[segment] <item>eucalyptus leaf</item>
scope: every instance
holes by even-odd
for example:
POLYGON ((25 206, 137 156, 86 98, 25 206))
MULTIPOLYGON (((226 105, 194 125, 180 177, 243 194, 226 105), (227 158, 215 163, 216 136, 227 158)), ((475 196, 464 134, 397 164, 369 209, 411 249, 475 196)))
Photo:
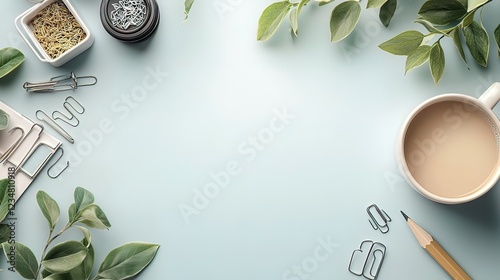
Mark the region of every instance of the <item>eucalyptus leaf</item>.
POLYGON ((500 56, 500 24, 499 24, 494 31, 494 38, 497 44, 498 50, 499 52, 498 53, 500 56))
POLYGON ((343 2, 338 5, 333 9, 330 20, 330 25, 331 41, 334 42, 340 41, 346 37, 352 32, 360 18, 361 8, 359 2, 353 0, 343 2))
POLYGON ((466 15, 467 11, 465 7, 459 1, 455 0, 427 0, 422 6, 418 14, 428 21, 434 24, 439 25, 445 25, 457 20, 461 18, 466 15))
POLYGON ((31 250, 26 246, 20 242, 16 241, 15 244, 2 243, 3 250, 8 261, 9 259, 8 253, 14 250, 15 256, 15 267, 17 271, 23 278, 28 279, 37 279, 38 262, 35 256, 31 250))
POLYGON ((94 203, 94 195, 89 191, 84 188, 80 187, 76 187, 74 192, 75 208, 76 212, 79 212, 84 208, 93 203, 94 203))
POLYGON ((73 240, 69 240, 56 245, 48 252, 42 261, 42 266, 48 271, 55 274, 59 274, 68 272, 76 267, 81 264, 87 255, 89 249, 80 242, 73 240))
POLYGON ((467 64, 467 63, 464 51, 462 44, 461 33, 461 29, 459 28, 455 28, 450 34, 450 35, 453 39, 453 41, 463 61, 467 64))
POLYGON ((288 1, 277 2, 272 4, 265 9, 260 17, 258 25, 257 40, 262 41, 267 40, 272 37, 283 20, 289 11, 293 4, 288 1))
POLYGON ((184 4, 185 8, 184 7, 185 20, 189 17, 189 13, 191 9, 194 2, 194 0, 185 0, 184 4))
POLYGON ((492 0, 468 0, 467 3, 467 11, 469 12, 478 8, 490 1, 492 0))
POLYGON ((445 63, 445 59, 444 52, 439 42, 439 41, 433 45, 430 52, 429 61, 430 70, 435 83, 436 84, 439 82, 442 77, 444 73, 445 63))
POLYGON ((380 9, 379 14, 379 18, 382 23, 385 27, 388 27, 394 15, 397 8, 397 0, 389 0, 384 3, 380 9))
POLYGON ((292 31, 292 33, 296 36, 298 36, 298 14, 297 10, 299 9, 293 9, 290 13, 290 23, 292 31))
POLYGON ((482 25, 476 21, 473 21, 471 24, 463 29, 465 40, 471 54, 477 63, 486 68, 488 62, 489 46, 490 46, 488 34, 482 25))
POLYGON ((39 190, 36 195, 37 202, 43 214, 48 222, 51 231, 54 229, 59 219, 60 215, 60 209, 56 201, 49 196, 46 192, 39 190))
POLYGON ((0 130, 3 130, 7 128, 9 123, 9 116, 5 111, 1 110, 0 111, 0 130))
POLYGON ((383 6, 388 0, 368 0, 367 4, 367 8, 379 8, 383 6))
POLYGON ((8 74, 19 66, 25 59, 25 57, 23 53, 15 48, 8 47, 6 48, 0 49, 0 78, 1 78, 8 74))
POLYGON ((10 229, 8 225, 6 224, 0 224, 0 244, 9 240, 10 236, 10 229))
POLYGON ((3 221, 8 214, 10 209, 9 208, 9 203, 10 195, 12 195, 8 192, 9 184, 9 180, 7 179, 1 179, 0 182, 0 222, 3 221))
POLYGON ((431 47, 428 45, 423 45, 418 47, 415 51, 409 54, 406 61, 405 70, 405 74, 412 69, 422 65, 424 63, 429 59, 431 47))
POLYGON ((86 207, 82 210, 81 215, 78 221, 92 228, 101 229, 109 229, 111 226, 105 214, 99 206, 94 204, 91 204, 86 207))
POLYGON ((417 49, 421 44, 423 40, 424 35, 418 31, 414 30, 411 30, 400 33, 391 39, 379 45, 379 48, 387 52, 397 55, 408 55, 417 49))
POLYGON ((160 246, 156 244, 137 242, 131 242, 114 249, 106 256, 99 269, 98 272, 99 277, 113 279, 127 279, 140 273, 154 258, 160 246))

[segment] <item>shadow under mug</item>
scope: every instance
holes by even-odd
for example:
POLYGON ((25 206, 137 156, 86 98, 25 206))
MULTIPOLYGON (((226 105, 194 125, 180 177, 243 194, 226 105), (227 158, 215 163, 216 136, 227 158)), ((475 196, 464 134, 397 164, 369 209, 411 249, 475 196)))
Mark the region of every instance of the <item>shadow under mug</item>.
POLYGON ((500 122, 492 110, 500 100, 500 83, 493 83, 478 99, 462 94, 444 94, 429 99, 421 104, 411 112, 403 124, 397 140, 397 161, 400 171, 407 181, 415 190, 428 199, 445 204, 456 204, 468 202, 478 198, 489 191, 496 184, 500 177, 500 122))

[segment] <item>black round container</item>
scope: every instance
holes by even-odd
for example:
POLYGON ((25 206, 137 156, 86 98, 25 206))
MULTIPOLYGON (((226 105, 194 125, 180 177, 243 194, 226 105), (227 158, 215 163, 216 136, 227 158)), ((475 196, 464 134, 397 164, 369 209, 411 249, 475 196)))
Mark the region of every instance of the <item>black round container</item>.
POLYGON ((160 20, 160 13, 158 5, 155 0, 102 0, 101 5, 101 10, 100 15, 101 21, 105 29, 110 35, 119 40, 126 42, 137 42, 148 38, 156 29, 160 20))

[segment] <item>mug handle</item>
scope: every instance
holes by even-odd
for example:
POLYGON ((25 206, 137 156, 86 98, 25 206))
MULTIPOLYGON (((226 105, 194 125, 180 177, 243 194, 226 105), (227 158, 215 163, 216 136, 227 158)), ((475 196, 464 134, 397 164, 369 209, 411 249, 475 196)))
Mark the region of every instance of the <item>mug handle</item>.
POLYGON ((500 84, 499 82, 495 82, 479 97, 479 101, 480 101, 488 107, 488 108, 493 109, 500 100, 500 84))

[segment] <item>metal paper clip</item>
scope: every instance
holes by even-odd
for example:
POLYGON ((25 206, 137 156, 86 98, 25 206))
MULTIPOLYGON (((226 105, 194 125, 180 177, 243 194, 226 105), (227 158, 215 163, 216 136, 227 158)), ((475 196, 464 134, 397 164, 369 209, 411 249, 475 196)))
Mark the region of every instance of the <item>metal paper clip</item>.
POLYGON ((55 167, 59 161, 63 157, 64 153, 64 151, 61 147, 57 147, 59 148, 54 152, 57 152, 57 150, 61 150, 61 154, 60 155, 54 164, 51 165, 47 170, 47 174, 50 178, 55 179, 59 177, 69 166, 69 161, 66 161, 66 165, 54 176, 50 174, 51 169, 55 167))
POLYGON ((74 140, 69 133, 68 133, 51 118, 43 111, 41 110, 37 110, 35 114, 35 115, 40 121, 44 121, 46 123, 59 133, 62 136, 71 143, 74 143, 74 140))
POLYGON ((20 136, 4 153, 0 158, 0 162, 4 162, 5 161, 9 158, 11 154, 13 154, 19 145, 20 145, 24 138, 25 133, 23 129, 20 127, 15 127, 8 131, 9 134, 16 130, 20 130, 21 132, 20 136))
POLYGON ((79 119, 74 115, 73 111, 78 114, 82 115, 85 111, 85 109, 82 104, 77 101, 76 99, 71 96, 68 96, 63 104, 63 106, 66 110, 68 112, 69 116, 57 110, 52 113, 52 118, 55 120, 60 120, 76 128, 79 124, 79 119), (72 103, 75 103, 79 109, 75 108, 75 107, 72 103), (72 101, 71 104, 69 101, 72 101), (71 108, 72 110, 69 109, 71 108))
POLYGON ((370 217, 369 221, 374 230, 379 230, 384 234, 390 231, 389 230, 388 222, 392 221, 388 214, 383 210, 380 209, 376 204, 372 204, 365 209, 370 217))
POLYGON ((26 82, 23 84, 23 88, 30 92, 50 92, 76 89, 79 87, 96 85, 98 79, 94 76, 84 76, 78 77, 71 71, 70 74, 66 74, 58 76, 52 78, 46 82, 38 82, 36 83, 26 82))
POLYGON ((354 250, 351 256, 348 269, 351 273, 358 276, 362 276, 367 279, 373 280, 377 279, 385 256, 386 250, 386 246, 380 242, 376 242, 369 240, 364 240, 360 245, 359 249, 354 250))

